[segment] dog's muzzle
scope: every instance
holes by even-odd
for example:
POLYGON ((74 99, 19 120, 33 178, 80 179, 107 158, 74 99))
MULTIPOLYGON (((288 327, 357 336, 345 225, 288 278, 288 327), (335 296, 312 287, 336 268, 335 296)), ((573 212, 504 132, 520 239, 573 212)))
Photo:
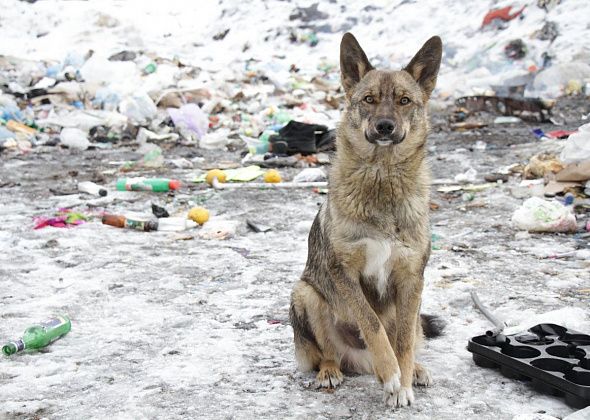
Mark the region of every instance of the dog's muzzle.
POLYGON ((371 130, 365 130, 365 139, 369 142, 376 145, 380 146, 384 146, 395 145, 400 143, 404 140, 406 136, 406 132, 401 132, 399 133, 395 131, 387 135, 380 134, 371 130))

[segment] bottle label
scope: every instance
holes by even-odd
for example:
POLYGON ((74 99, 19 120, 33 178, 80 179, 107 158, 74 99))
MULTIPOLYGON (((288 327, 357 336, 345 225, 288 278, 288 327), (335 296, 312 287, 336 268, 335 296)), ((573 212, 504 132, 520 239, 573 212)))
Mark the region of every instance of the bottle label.
POLYGON ((66 323, 65 319, 61 317, 56 317, 43 322, 39 324, 40 326, 44 327, 46 331, 57 327, 66 323))
POLYGON ((137 230, 144 231, 147 223, 147 221, 143 221, 128 219, 126 219, 125 223, 126 227, 137 230))
POLYGON ((21 339, 19 339, 19 340, 11 342, 11 343, 15 345, 16 349, 17 349, 16 352, 19 352, 25 349, 25 344, 23 340, 21 339))

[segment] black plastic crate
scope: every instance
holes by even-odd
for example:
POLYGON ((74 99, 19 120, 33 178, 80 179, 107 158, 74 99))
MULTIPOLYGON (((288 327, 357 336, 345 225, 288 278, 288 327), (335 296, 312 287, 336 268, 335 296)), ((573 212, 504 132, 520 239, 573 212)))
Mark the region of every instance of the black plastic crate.
POLYGON ((473 353, 474 362, 479 366, 491 368, 498 367, 504 375, 510 378, 525 380, 532 380, 532 385, 538 390, 552 395, 565 397, 566 403, 576 408, 583 408, 590 405, 590 336, 555 324, 539 324, 524 332, 511 335, 505 335, 499 334, 494 336, 490 333, 471 338, 468 343, 468 350, 473 353))

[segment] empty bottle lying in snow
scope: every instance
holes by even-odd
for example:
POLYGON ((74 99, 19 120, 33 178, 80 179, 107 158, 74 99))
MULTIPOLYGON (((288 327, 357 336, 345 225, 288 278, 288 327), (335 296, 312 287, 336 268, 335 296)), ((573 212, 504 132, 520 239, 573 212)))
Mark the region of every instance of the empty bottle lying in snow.
POLYGON ((66 316, 58 316, 42 323, 36 324, 26 329, 22 337, 17 340, 9 342, 1 348, 6 357, 26 349, 39 349, 44 347, 66 334, 71 330, 71 320, 66 316))
POLYGON ((164 192, 180 189, 180 181, 178 180, 162 178, 148 178, 139 177, 135 178, 121 178, 117 180, 116 187, 118 191, 141 191, 164 192))
POLYGON ((84 182, 82 182, 78 183, 78 190, 85 193, 89 194, 103 197, 107 195, 107 190, 96 184, 92 182, 88 181, 84 182))
POLYGON ((105 214, 102 218, 102 223, 108 225, 120 228, 127 228, 142 231, 154 231, 158 229, 158 220, 148 219, 143 220, 138 218, 131 218, 120 215, 105 214))

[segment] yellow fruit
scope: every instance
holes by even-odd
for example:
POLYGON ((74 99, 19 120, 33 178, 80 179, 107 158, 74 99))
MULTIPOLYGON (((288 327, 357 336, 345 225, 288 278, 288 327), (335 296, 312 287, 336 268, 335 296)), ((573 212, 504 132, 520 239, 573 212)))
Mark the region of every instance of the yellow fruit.
POLYGON ((200 225, 202 225, 209 220, 209 211, 206 209, 202 207, 195 207, 190 210, 187 217, 200 225))
POLYGON ((264 182, 269 183, 280 183, 281 181, 281 176, 280 174, 277 170, 273 169, 269 169, 271 170, 266 171, 264 175, 264 182))
POLYGON ((226 176, 225 172, 219 169, 214 169, 209 171, 208 170, 206 177, 206 182, 210 185, 212 185, 214 177, 215 178, 217 178, 220 183, 222 183, 226 182, 226 176))

